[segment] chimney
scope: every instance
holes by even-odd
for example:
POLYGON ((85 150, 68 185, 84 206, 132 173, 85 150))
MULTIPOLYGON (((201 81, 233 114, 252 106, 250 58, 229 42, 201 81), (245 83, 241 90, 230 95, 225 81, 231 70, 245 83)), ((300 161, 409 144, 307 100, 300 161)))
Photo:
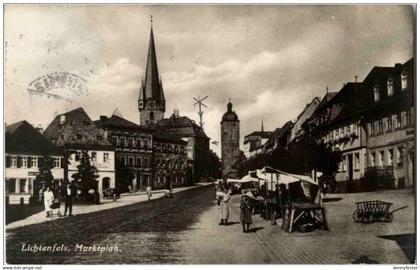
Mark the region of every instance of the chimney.
POLYGON ((60 115, 60 125, 63 125, 64 124, 66 120, 66 116, 64 115, 60 115))

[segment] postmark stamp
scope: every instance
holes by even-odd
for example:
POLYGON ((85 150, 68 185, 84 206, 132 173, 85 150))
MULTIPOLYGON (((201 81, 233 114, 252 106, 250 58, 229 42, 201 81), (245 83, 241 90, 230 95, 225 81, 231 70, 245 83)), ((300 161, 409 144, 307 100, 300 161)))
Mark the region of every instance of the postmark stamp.
POLYGON ((32 95, 44 96, 48 98, 61 99, 71 102, 73 97, 78 96, 83 96, 87 94, 88 90, 87 85, 87 81, 82 77, 72 73, 68 72, 53 72, 39 77, 31 82, 28 86, 27 91, 32 95))

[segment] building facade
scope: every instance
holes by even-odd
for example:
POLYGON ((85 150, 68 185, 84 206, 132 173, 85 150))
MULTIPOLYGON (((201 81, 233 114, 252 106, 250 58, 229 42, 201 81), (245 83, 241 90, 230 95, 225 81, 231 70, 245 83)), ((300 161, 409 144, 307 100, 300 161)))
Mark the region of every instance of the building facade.
POLYGON ((103 131, 97 128, 93 122, 82 108, 78 108, 63 114, 57 115, 51 123, 45 130, 44 135, 53 143, 57 146, 63 149, 67 166, 65 166, 64 179, 72 181, 72 175, 78 171, 77 167, 80 163, 81 156, 83 151, 87 151, 89 155, 91 164, 97 168, 99 176, 97 186, 97 190, 101 195, 105 189, 115 188, 115 155, 114 146, 105 139, 103 131))
POLYGON ((397 64, 393 67, 385 67, 387 68, 376 67, 369 73, 364 82, 365 89, 363 97, 365 108, 363 122, 367 131, 367 167, 391 172, 395 179, 395 186, 400 188, 414 186, 415 148, 415 120, 414 97, 414 58, 403 64, 397 64))
POLYGON ((236 163, 240 155, 239 145, 240 141, 240 122, 236 113, 232 109, 232 104, 230 101, 227 105, 227 112, 223 115, 221 123, 221 142, 222 164, 222 176, 236 176, 236 172, 232 166, 236 163))
POLYGON ((5 187, 6 201, 10 204, 28 204, 31 198, 38 198, 39 192, 42 191, 42 186, 36 183, 36 178, 39 173, 39 168, 43 158, 51 158, 53 162, 53 166, 51 172, 54 179, 53 184, 59 185, 64 178, 64 169, 63 152, 46 138, 26 121, 22 121, 6 126, 5 131, 5 180, 6 182, 5 187))
POLYGON ((320 98, 319 97, 315 97, 311 102, 306 105, 304 109, 299 115, 294 123, 293 127, 291 130, 291 141, 292 141, 297 137, 303 135, 304 130, 302 127, 303 123, 309 118, 311 117, 314 112, 321 102, 320 98))
POLYGON ((153 158, 153 178, 154 180, 152 188, 157 189, 169 189, 175 187, 187 186, 192 184, 192 162, 188 157, 186 148, 188 143, 181 139, 171 136, 166 136, 162 134, 155 134, 153 141, 153 147, 154 151, 153 158))
POLYGON ((185 116, 180 116, 176 110, 171 116, 171 117, 160 120, 157 124, 157 129, 163 133, 170 136, 182 139, 188 142, 186 150, 188 157, 192 162, 193 170, 193 182, 197 182, 206 179, 210 176, 209 172, 210 154, 209 139, 202 128, 189 118, 185 116))
POLYGON ((263 131, 256 131, 249 134, 244 137, 243 147, 244 151, 245 157, 248 158, 252 157, 260 153, 264 153, 264 145, 268 140, 273 133, 274 132, 269 132, 265 131, 261 130, 263 131))
POLYGON ((97 127, 103 130, 105 139, 112 144, 115 148, 116 181, 118 190, 122 192, 132 190, 145 190, 148 185, 152 186, 153 142, 153 130, 140 126, 117 115, 112 115, 111 117, 101 116, 99 120, 94 121, 97 127))

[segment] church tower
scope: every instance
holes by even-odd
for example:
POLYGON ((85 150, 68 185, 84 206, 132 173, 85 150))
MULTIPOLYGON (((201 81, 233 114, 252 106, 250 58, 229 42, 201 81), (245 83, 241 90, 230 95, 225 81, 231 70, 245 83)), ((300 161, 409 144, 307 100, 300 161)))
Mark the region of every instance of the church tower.
POLYGON ((231 167, 238 160, 240 153, 239 146, 240 134, 239 130, 240 130, 239 120, 238 117, 234 111, 232 111, 232 104, 230 101, 227 105, 227 112, 223 115, 221 123, 221 143, 222 165, 222 175, 225 176, 236 177, 236 171, 231 167))
POLYGON ((164 118, 164 114, 166 106, 162 83, 162 82, 159 76, 157 62, 156 57, 156 53, 154 41, 153 28, 153 24, 151 27, 149 45, 146 69, 145 80, 142 79, 138 101, 138 106, 140 117, 140 125, 149 125, 155 123, 160 120, 164 118))

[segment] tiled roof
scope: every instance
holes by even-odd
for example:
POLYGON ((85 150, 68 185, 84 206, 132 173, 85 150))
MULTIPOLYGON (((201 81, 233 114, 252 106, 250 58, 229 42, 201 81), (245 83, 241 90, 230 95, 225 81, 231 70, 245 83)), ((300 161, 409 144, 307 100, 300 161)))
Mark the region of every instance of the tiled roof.
POLYGON ((21 154, 32 154, 36 155, 53 154, 62 154, 61 150, 53 144, 45 137, 38 131, 26 121, 21 121, 16 123, 6 126, 5 131, 5 143, 6 153, 21 154))
POLYGON ((116 115, 112 115, 111 117, 101 116, 99 120, 97 120, 93 121, 95 125, 99 128, 109 128, 124 129, 137 130, 146 133, 153 133, 152 129, 145 127, 139 125, 126 119, 116 115))
POLYGON ((78 108, 63 114, 57 115, 44 132, 45 136, 51 140, 55 145, 62 146, 66 144, 86 145, 97 146, 113 146, 103 137, 103 131, 96 127, 84 110, 82 108, 78 108), (60 123, 61 119, 65 122, 60 123))
POLYGON ((173 114, 170 118, 166 118, 158 121, 156 129, 162 129, 166 131, 166 133, 175 135, 179 137, 187 137, 196 136, 208 138, 207 136, 201 127, 197 125, 194 121, 189 118, 185 116, 173 116, 173 114))

